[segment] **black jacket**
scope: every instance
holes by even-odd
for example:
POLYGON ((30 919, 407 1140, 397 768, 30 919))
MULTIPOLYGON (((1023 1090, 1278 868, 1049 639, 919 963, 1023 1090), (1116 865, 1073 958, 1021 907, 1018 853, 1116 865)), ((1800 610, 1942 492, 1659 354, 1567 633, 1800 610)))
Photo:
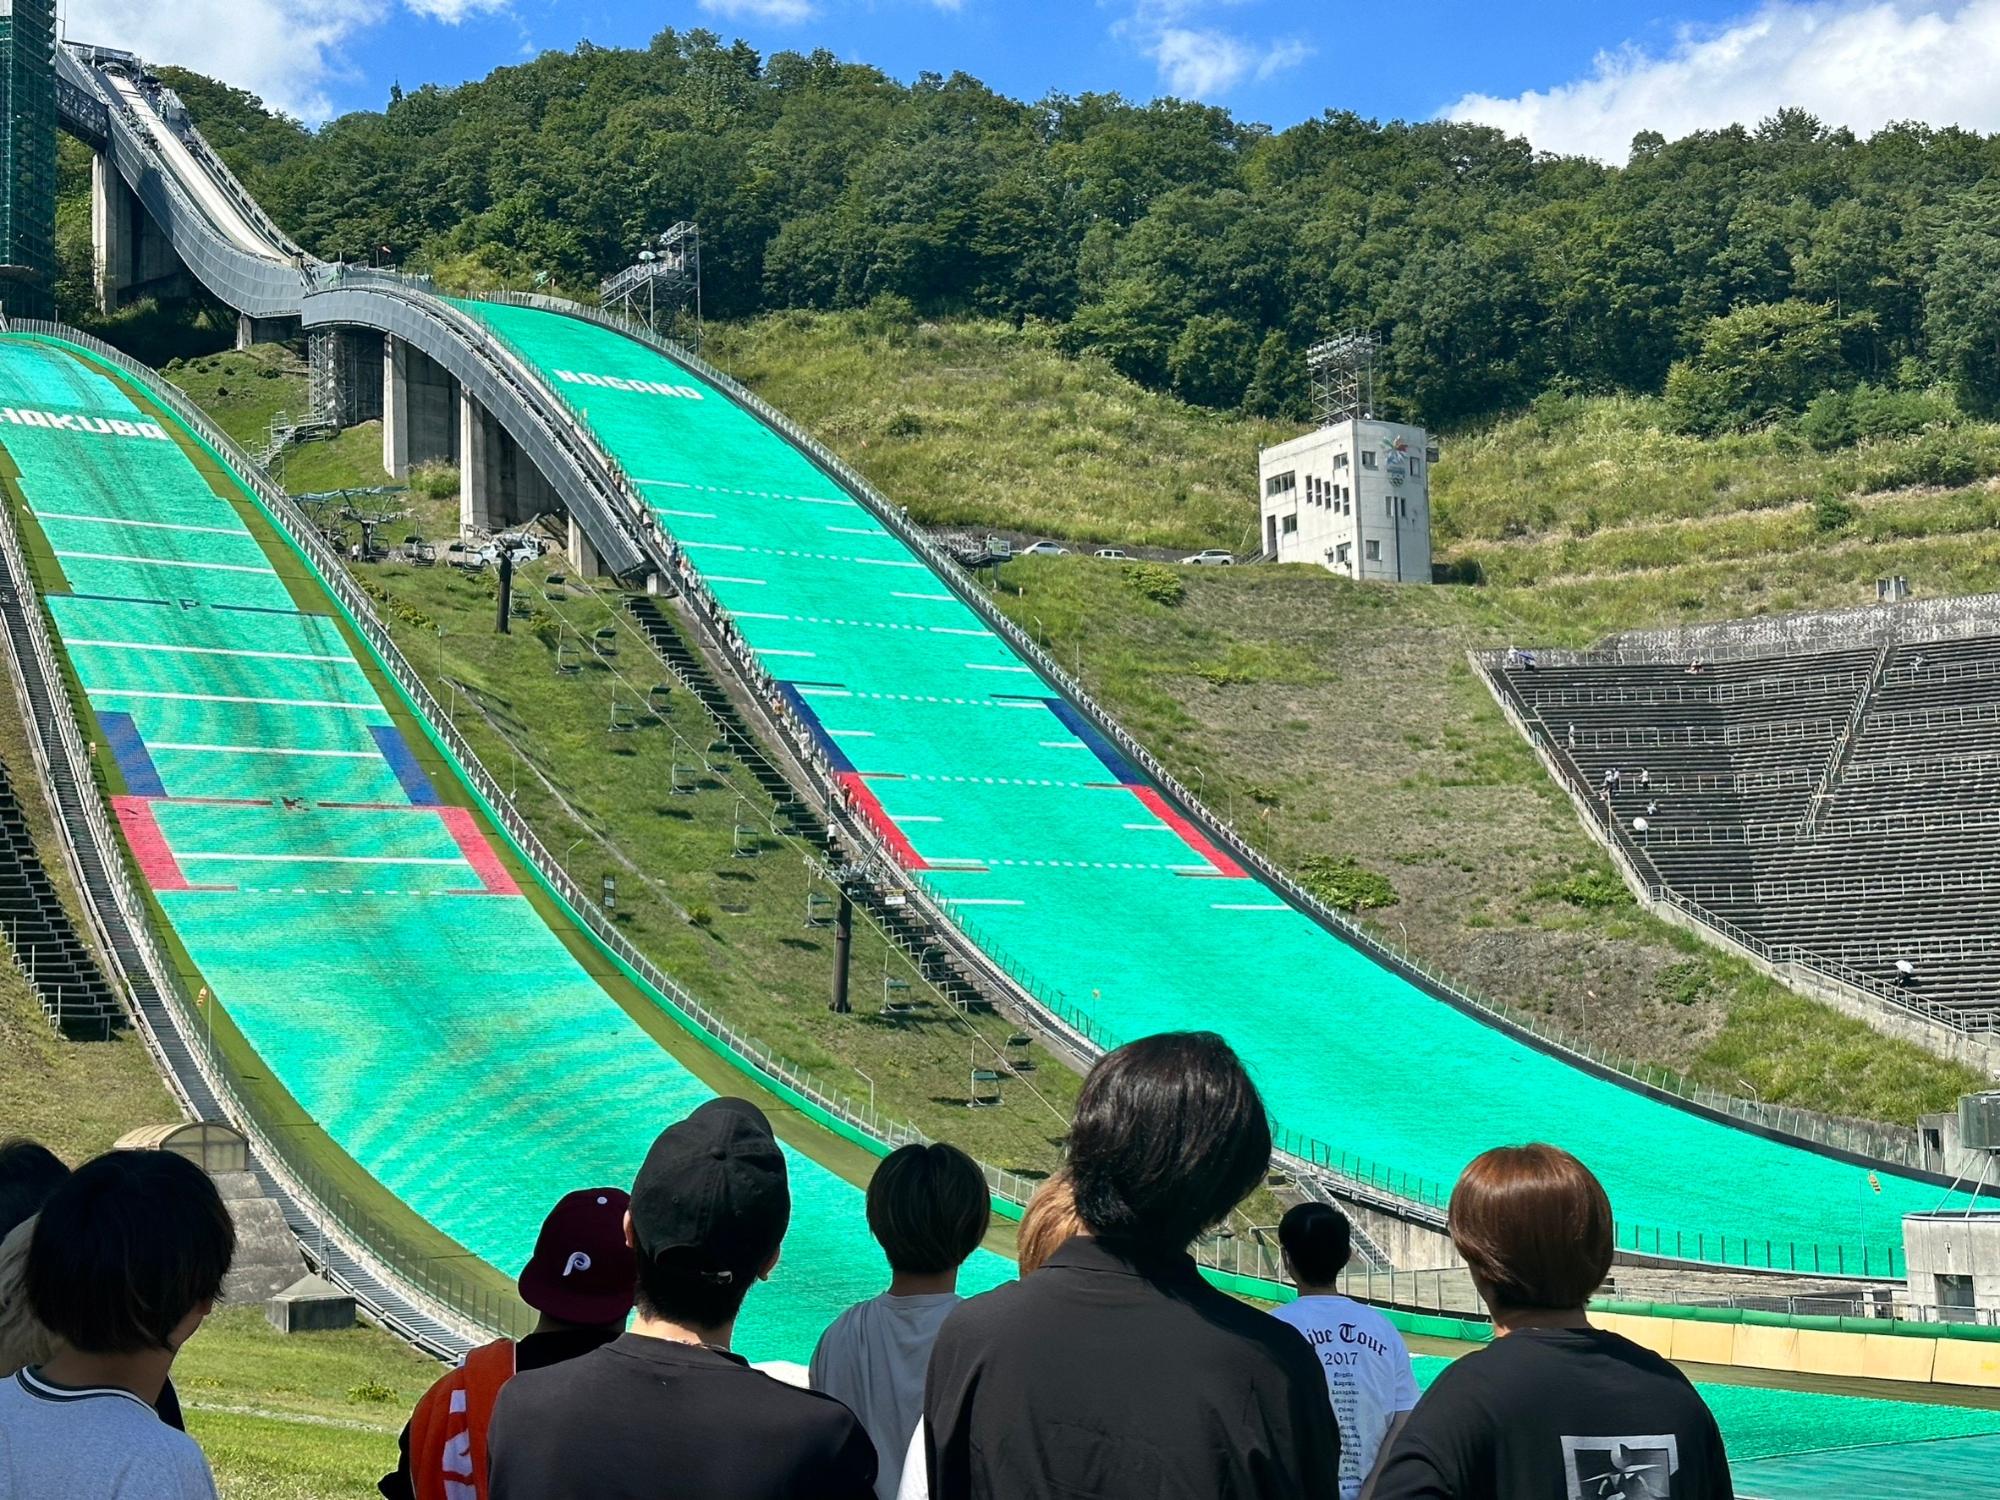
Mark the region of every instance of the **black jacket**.
POLYGON ((1297 1330, 1209 1286, 1187 1255, 1147 1258, 1105 1241, 1081 1237, 1068 1241, 1033 1275, 962 1303, 941 1328, 930 1365, 925 1402, 930 1500, 1338 1500, 1339 1436, 1319 1363, 1297 1330))
POLYGON ((627 1334, 595 1351, 551 1367, 517 1375, 503 1387, 492 1418, 488 1449, 491 1500, 873 1500, 876 1460, 871 1440, 849 1409, 831 1397, 783 1384, 727 1351, 627 1334))

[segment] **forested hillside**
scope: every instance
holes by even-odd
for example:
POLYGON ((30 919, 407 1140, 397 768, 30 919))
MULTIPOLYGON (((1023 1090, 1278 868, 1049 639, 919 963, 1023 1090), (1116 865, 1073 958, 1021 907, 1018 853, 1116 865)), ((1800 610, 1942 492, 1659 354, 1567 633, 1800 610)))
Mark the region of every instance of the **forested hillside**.
POLYGON ((199 122, 278 220, 321 256, 390 259, 461 285, 546 284, 578 294, 627 261, 645 235, 687 216, 703 225, 708 312, 724 316, 905 298, 918 312, 1046 321, 1066 351, 1098 350, 1127 375, 1197 403, 1270 415, 1297 414, 1303 348, 1330 330, 1365 324, 1384 336, 1387 392, 1401 410, 1444 430, 1523 405, 1542 391, 1668 394, 1672 422, 1690 432, 1750 426, 1799 413, 1820 393, 1869 385, 1868 399, 1941 384, 1966 410, 1987 411, 2000 396, 2000 181, 2000 140, 1911 123, 1862 140, 1799 113, 1672 142, 1642 133, 1623 167, 1536 155, 1523 140, 1469 124, 1379 124, 1336 109, 1280 133, 1190 101, 1135 105, 1110 94, 1011 101, 961 73, 903 84, 824 52, 762 56, 703 31, 663 31, 647 49, 556 51, 453 90, 422 86, 313 132, 267 114, 251 96, 170 71, 199 122))

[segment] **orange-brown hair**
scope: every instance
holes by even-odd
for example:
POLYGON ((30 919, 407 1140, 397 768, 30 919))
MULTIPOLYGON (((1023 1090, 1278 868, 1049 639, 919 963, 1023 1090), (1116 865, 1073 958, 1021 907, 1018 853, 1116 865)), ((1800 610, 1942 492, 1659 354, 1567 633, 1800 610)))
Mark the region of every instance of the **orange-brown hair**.
POLYGON ((1454 1244, 1496 1309, 1581 1309, 1606 1278, 1613 1255, 1613 1223, 1609 1200, 1601 1184, 1576 1157, 1558 1147, 1540 1143, 1491 1149, 1474 1159, 1460 1176, 1450 1198, 1448 1225, 1454 1244))
POLYGON ((1060 1245, 1084 1229, 1076 1210, 1073 1188, 1066 1169, 1062 1169, 1044 1181, 1034 1194, 1020 1223, 1017 1241, 1017 1255, 1020 1274, 1024 1277, 1039 1268, 1060 1245))

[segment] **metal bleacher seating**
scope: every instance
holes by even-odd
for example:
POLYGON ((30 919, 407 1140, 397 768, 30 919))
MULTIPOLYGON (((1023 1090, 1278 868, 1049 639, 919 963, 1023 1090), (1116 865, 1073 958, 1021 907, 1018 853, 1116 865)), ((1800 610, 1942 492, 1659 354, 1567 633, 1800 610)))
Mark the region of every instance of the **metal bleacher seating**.
POLYGON ((1981 1030, 1991 1028, 2000 1009, 2000 717, 2000 635, 1705 662, 1691 675, 1687 662, 1496 662, 1493 679, 1645 877, 1678 901, 1768 946, 1773 955, 1981 1030))

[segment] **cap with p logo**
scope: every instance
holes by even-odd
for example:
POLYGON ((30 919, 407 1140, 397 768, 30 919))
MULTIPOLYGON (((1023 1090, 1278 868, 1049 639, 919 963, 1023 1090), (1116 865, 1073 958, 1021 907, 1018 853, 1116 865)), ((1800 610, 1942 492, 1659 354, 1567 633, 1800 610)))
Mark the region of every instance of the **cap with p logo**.
POLYGON ((563 1321, 588 1325, 622 1323, 632 1308, 637 1265, 624 1239, 624 1218, 629 1205, 627 1193, 614 1187, 599 1187, 569 1193, 556 1204, 542 1225, 533 1256, 521 1274, 517 1288, 529 1307, 563 1321))

